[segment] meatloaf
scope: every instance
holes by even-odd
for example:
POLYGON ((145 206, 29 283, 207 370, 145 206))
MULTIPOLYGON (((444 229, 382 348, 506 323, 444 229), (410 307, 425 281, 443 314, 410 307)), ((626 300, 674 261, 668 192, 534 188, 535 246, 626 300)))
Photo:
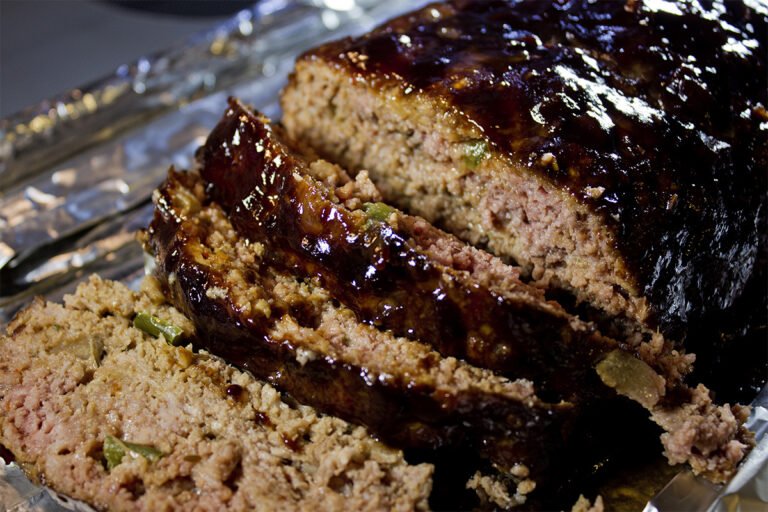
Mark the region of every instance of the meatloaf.
POLYGON ((768 139, 767 32, 768 9, 755 2, 548 1, 454 0, 426 7, 393 20, 365 35, 328 43, 301 55, 282 97, 283 121, 290 135, 312 146, 319 154, 352 170, 366 169, 387 200, 444 227, 468 241, 519 262, 535 282, 551 288, 559 288, 610 316, 623 316, 677 339, 685 339, 693 325, 701 327, 696 336, 719 331, 765 258, 768 139))
MULTIPOLYGON (((670 348, 658 334, 645 341, 621 342, 602 336, 593 326, 572 316, 517 279, 519 270, 468 246, 424 221, 374 201, 379 193, 362 172, 354 181, 341 169, 301 150, 266 119, 232 99, 230 107, 199 152, 203 185, 197 176, 172 174, 157 199, 158 213, 150 230, 150 242, 164 274, 173 276, 175 301, 209 332, 228 331, 227 343, 210 349, 241 364, 247 364, 249 350, 260 375, 271 367, 254 353, 266 328, 287 312, 312 310, 305 305, 280 306, 282 292, 268 292, 264 298, 277 318, 268 320, 231 312, 243 307, 226 305, 227 313, 216 316, 201 295, 234 270, 250 276, 251 289, 277 290, 270 283, 276 274, 284 279, 316 282, 324 296, 355 317, 345 330, 359 322, 373 333, 404 336, 414 341, 399 340, 402 347, 430 346, 444 357, 456 356, 516 380, 523 376, 547 396, 572 403, 574 416, 596 407, 607 413, 602 422, 618 429, 627 427, 609 416, 615 390, 650 410, 652 419, 666 431, 662 438, 671 462, 690 462, 694 470, 718 481, 728 477, 749 444, 749 437, 739 425, 744 409, 714 406, 705 387, 690 389, 681 382, 689 366, 689 358, 670 348), (233 231, 231 243, 257 244, 259 258, 226 260, 221 245, 198 251, 194 245, 209 236, 212 229, 233 231), (227 222, 204 220, 214 212, 228 215, 227 222), (217 254, 214 262, 194 258, 197 252, 217 254), (198 202, 215 201, 198 216, 198 202), (192 188, 205 189, 189 199, 192 188)), ((376 394, 365 401, 373 407, 352 409, 334 392, 326 388, 323 393, 299 394, 300 399, 367 424, 391 440, 390 425, 377 418, 376 394)), ((509 429, 524 454, 518 461, 530 466, 531 454, 538 451, 532 471, 538 474, 554 448, 525 446, 531 435, 540 436, 540 417, 525 428, 530 434, 509 429)), ((376 356, 354 364, 356 368, 388 368, 387 353, 379 352, 376 356)), ((498 465, 515 462, 489 440, 496 448, 480 450, 498 465)), ((393 414, 386 414, 387 421, 395 421, 396 442, 409 446, 393 414)), ((311 350, 338 360, 339 349, 320 346, 311 350)), ((371 339, 359 343, 371 353, 380 350, 371 339)), ((483 430, 469 421, 466 436, 475 436, 483 430)), ((225 285, 222 297, 232 297, 232 285, 225 285)), ((283 367, 278 378, 291 379, 289 370, 283 367)), ((405 368, 384 370, 395 377, 405 368)), ((293 336, 294 346, 308 343, 293 336)), ((317 320, 303 322, 317 329, 317 320)), ((494 421, 484 409, 485 421, 494 421)), ((578 442, 565 436, 565 444, 578 442)))
POLYGON ((155 337, 133 326, 148 320, 186 341, 195 337, 192 323, 166 302, 155 280, 149 279, 138 294, 120 284, 93 277, 60 305, 38 300, 17 315, 0 339, 0 441, 27 471, 56 490, 105 510, 410 510, 427 508, 431 484, 432 466, 406 464, 401 453, 371 438, 365 429, 283 400, 276 389, 203 352, 192 352, 189 347, 170 345, 162 335, 155 337))

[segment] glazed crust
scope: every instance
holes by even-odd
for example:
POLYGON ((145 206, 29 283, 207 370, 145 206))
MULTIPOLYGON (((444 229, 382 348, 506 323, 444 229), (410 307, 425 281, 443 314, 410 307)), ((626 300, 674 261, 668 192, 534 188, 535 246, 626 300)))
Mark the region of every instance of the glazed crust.
POLYGON ((457 113, 482 131, 494 153, 568 193, 603 219, 638 294, 648 298, 651 309, 649 323, 674 336, 684 336, 689 325, 729 308, 742 293, 764 251, 768 126, 766 72, 766 21, 768 14, 736 1, 708 7, 676 4, 663 10, 640 2, 516 2, 460 0, 434 5, 393 20, 364 36, 330 43, 308 52, 300 60, 321 60, 373 88, 400 86, 405 93, 431 97, 440 108, 457 113))

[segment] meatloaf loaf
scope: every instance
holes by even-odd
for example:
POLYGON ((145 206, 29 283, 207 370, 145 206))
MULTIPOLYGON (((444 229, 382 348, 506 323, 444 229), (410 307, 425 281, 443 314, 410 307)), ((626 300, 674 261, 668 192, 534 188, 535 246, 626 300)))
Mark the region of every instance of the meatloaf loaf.
POLYGON ((107 510, 425 510, 431 487, 431 465, 408 465, 399 451, 387 447, 370 437, 365 429, 284 401, 277 390, 205 353, 167 343, 163 335, 154 336, 142 331, 150 324, 160 328, 171 338, 193 339, 194 329, 190 321, 167 304, 154 279, 146 282, 142 293, 135 293, 120 284, 93 277, 60 305, 38 300, 16 316, 0 339, 0 441, 27 471, 60 492, 107 510))
MULTIPOLYGON (((546 1, 454 0, 429 6, 393 20, 362 36, 329 43, 301 55, 282 97, 283 121, 290 135, 313 146, 321 155, 352 170, 366 169, 386 199, 473 242, 520 263, 537 283, 562 289, 611 316, 624 316, 679 340, 694 326, 701 326, 699 333, 718 332, 759 267, 765 263, 768 139, 767 32, 768 9, 756 2, 546 1)), ((757 321, 765 324, 764 308, 757 321)))

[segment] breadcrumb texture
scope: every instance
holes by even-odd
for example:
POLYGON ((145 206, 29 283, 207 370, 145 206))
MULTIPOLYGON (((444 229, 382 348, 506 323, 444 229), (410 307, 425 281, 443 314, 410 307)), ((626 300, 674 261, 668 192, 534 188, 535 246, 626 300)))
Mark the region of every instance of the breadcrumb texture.
POLYGON ((603 512, 605 510, 602 497, 598 495, 593 503, 586 498, 582 495, 580 495, 577 501, 572 508, 571 512, 603 512))
POLYGON ((16 316, 0 339, 0 441, 32 476, 61 492, 105 510, 403 510, 426 509, 431 486, 432 465, 407 465, 401 453, 371 438, 365 429, 328 416, 322 416, 309 407, 288 405, 275 389, 205 353, 193 353, 189 348, 172 346, 131 326, 136 312, 147 312, 192 334, 192 323, 165 302, 153 279, 146 280, 141 294, 93 276, 61 305, 38 300, 16 316), (156 462, 129 451, 113 469, 107 470, 102 446, 108 434, 126 442, 150 445, 163 454, 156 462))
POLYGON ((478 471, 468 480, 466 487, 475 491, 479 498, 483 508, 500 508, 506 510, 525 504, 527 500, 527 495, 536 488, 536 483, 532 480, 527 478, 528 470, 526 466, 519 465, 514 467, 505 475, 497 474, 485 475, 478 471))

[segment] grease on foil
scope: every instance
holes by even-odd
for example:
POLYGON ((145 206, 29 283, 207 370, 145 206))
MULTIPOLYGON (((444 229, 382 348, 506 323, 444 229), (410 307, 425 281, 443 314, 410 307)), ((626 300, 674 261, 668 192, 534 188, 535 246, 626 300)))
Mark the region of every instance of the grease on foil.
POLYGON ((10 512, 50 512, 57 511, 94 512, 93 508, 81 502, 67 498, 56 493, 47 488, 37 486, 31 483, 16 464, 6 464, 0 456, 0 506, 10 512))

